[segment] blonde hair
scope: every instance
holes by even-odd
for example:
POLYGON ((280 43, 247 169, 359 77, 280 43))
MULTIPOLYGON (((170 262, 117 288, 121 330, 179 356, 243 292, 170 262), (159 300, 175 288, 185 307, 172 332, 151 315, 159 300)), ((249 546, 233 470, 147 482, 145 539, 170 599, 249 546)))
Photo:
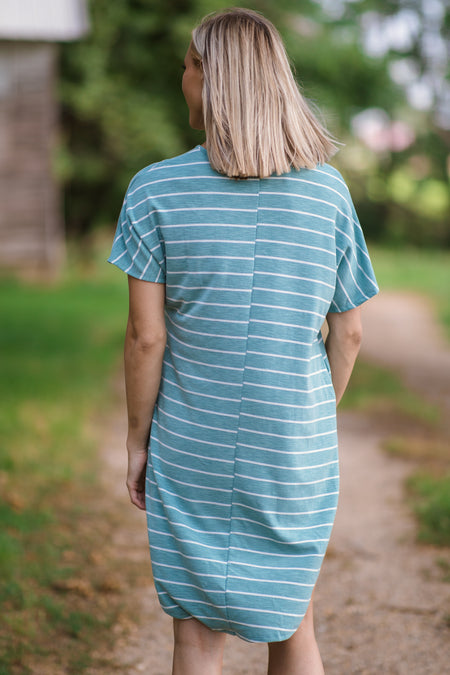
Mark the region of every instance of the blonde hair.
POLYGON ((194 60, 203 70, 203 112, 206 135, 206 147, 211 165, 215 170, 230 177, 243 178, 251 176, 266 177, 274 173, 278 175, 289 172, 293 168, 312 168, 327 161, 336 150, 332 137, 314 116, 294 79, 281 37, 271 22, 257 12, 240 8, 232 8, 205 17, 193 31, 191 49, 194 60))

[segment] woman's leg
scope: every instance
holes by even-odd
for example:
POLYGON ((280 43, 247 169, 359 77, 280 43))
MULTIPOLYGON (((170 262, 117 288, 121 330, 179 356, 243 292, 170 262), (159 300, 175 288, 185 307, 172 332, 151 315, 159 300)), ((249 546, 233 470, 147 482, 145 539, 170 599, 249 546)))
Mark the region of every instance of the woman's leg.
POLYGON ((298 630, 287 640, 280 642, 269 643, 269 656, 268 675, 324 675, 323 665, 315 637, 313 619, 313 602, 312 598, 307 611, 298 630))
POLYGON ((174 619, 174 651, 172 675, 221 675, 224 645, 225 645, 226 634, 221 632, 211 630, 196 619, 188 619, 184 620, 174 619))

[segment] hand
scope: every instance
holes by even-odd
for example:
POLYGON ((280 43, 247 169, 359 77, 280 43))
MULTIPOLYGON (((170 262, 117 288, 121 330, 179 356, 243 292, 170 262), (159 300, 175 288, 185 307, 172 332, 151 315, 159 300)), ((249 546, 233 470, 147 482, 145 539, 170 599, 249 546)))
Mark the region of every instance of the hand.
POLYGON ((128 490, 131 502, 141 510, 145 510, 145 482, 147 459, 148 454, 147 450, 132 451, 128 450, 128 470, 126 483, 128 490))

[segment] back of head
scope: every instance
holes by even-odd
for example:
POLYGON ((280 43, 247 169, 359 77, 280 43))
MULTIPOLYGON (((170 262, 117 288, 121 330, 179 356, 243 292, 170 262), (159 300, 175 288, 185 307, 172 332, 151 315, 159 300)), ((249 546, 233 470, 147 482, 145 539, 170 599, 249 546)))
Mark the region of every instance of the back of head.
POLYGON ((195 59, 199 61, 203 70, 203 112, 206 134, 206 145, 210 161, 214 169, 228 176, 244 178, 250 176, 266 177, 274 173, 280 174, 303 167, 312 168, 325 162, 336 151, 332 139, 310 110, 294 79, 281 37, 271 22, 258 13, 247 9, 234 8, 206 16, 193 32, 191 48, 195 59))

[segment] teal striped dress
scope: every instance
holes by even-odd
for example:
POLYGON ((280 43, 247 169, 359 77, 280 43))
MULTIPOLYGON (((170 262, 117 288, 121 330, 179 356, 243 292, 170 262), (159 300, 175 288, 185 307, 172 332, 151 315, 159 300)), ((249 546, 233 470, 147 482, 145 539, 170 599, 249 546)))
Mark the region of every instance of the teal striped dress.
POLYGON ((161 606, 169 615, 181 619, 194 617, 210 627, 255 642, 284 641, 297 629, 308 606, 331 533, 338 499, 339 477, 335 398, 321 328, 327 313, 353 309, 378 292, 365 242, 347 187, 338 171, 327 165, 263 179, 232 180, 212 170, 205 147, 199 146, 183 155, 151 165, 134 176, 127 191, 109 261, 135 278, 165 284, 167 339, 160 390, 152 421, 146 495, 148 531, 154 580, 161 606))

